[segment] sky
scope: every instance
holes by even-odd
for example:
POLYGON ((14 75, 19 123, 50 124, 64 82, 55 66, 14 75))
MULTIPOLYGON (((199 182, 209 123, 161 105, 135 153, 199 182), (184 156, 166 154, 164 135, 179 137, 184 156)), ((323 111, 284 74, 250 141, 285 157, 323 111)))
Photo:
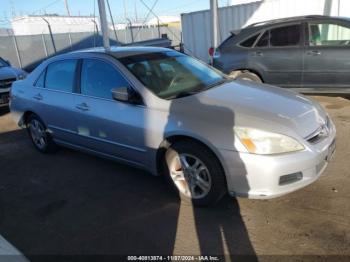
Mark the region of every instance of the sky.
MULTIPOLYGON (((137 17, 139 21, 143 22, 147 16, 148 10, 142 3, 143 2, 150 7, 155 3, 154 11, 158 16, 163 15, 179 15, 183 13, 191 12, 210 8, 209 7, 210 0, 109 0, 115 22, 125 22, 124 2, 127 17, 133 20, 137 17)), ((17 16, 34 14, 38 15, 46 13, 56 13, 60 15, 65 15, 67 14, 64 3, 64 0, 1 0, 0 11, 0 27, 10 27, 9 21, 12 16, 17 16)), ((95 2, 95 13, 98 14, 97 4, 97 0, 68 0, 69 7, 71 15, 94 15, 94 4, 95 2)), ((219 6, 227 5, 229 1, 227 0, 219 0, 219 6)), ((150 15, 148 19, 155 17, 150 15)))

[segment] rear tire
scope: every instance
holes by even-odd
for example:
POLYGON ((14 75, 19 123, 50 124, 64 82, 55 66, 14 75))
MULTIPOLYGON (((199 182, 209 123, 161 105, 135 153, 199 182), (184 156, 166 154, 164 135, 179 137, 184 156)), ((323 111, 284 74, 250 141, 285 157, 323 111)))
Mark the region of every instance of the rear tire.
POLYGON ((28 117, 28 118, 26 122, 27 130, 30 138, 33 144, 37 150, 43 153, 51 153, 57 151, 58 147, 54 142, 51 136, 47 131, 46 125, 43 122, 39 117, 33 114, 28 117))
POLYGON ((196 206, 208 206, 216 204, 227 192, 227 185, 225 175, 221 165, 216 156, 206 147, 194 141, 189 140, 185 140, 172 144, 165 153, 165 171, 167 175, 167 179, 172 185, 178 193, 181 199, 186 202, 191 202, 196 206))
POLYGON ((233 71, 228 75, 234 79, 240 80, 251 81, 259 83, 262 83, 262 79, 256 74, 249 71, 233 71))

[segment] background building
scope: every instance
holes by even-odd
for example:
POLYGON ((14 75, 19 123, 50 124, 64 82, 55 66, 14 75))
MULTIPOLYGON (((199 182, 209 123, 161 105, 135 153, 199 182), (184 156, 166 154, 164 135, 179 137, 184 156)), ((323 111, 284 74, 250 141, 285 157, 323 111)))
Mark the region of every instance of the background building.
POLYGON ((14 18, 11 22, 12 28, 15 35, 27 35, 50 34, 48 25, 50 25, 50 28, 53 34, 62 33, 89 32, 93 32, 100 29, 99 21, 98 17, 88 16, 66 16, 51 15, 47 16, 26 16, 18 17, 14 18))
POLYGON ((8 28, 0 28, 0 36, 9 36, 13 35, 13 30, 8 28))
POLYGON ((181 28, 181 21, 180 17, 176 16, 158 16, 160 17, 155 17, 151 19, 147 22, 147 25, 152 26, 158 26, 158 21, 160 26, 165 26, 181 28))

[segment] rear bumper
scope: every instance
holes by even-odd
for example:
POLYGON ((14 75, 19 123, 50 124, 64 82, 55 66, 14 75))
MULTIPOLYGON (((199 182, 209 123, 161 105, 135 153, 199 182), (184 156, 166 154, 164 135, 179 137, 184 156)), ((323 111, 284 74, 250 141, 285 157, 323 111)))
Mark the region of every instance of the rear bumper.
POLYGON ((309 145, 304 151, 293 153, 271 156, 257 155, 224 150, 220 151, 226 165, 225 169, 229 193, 234 196, 248 197, 254 199, 266 199, 278 197, 300 189, 314 182, 319 178, 326 168, 331 156, 334 152, 332 145, 335 141, 335 137, 336 133, 334 125, 332 123, 332 129, 329 136, 317 145, 309 145), (282 179, 289 178, 297 178, 286 181, 282 179))

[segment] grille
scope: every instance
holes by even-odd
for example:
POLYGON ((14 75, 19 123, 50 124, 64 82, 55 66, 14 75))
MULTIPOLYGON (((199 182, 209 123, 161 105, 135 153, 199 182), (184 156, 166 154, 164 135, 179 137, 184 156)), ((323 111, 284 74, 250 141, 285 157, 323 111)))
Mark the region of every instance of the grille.
POLYGON ((17 80, 14 78, 10 78, 12 79, 8 79, 0 80, 0 89, 6 89, 10 88, 13 82, 17 80))

